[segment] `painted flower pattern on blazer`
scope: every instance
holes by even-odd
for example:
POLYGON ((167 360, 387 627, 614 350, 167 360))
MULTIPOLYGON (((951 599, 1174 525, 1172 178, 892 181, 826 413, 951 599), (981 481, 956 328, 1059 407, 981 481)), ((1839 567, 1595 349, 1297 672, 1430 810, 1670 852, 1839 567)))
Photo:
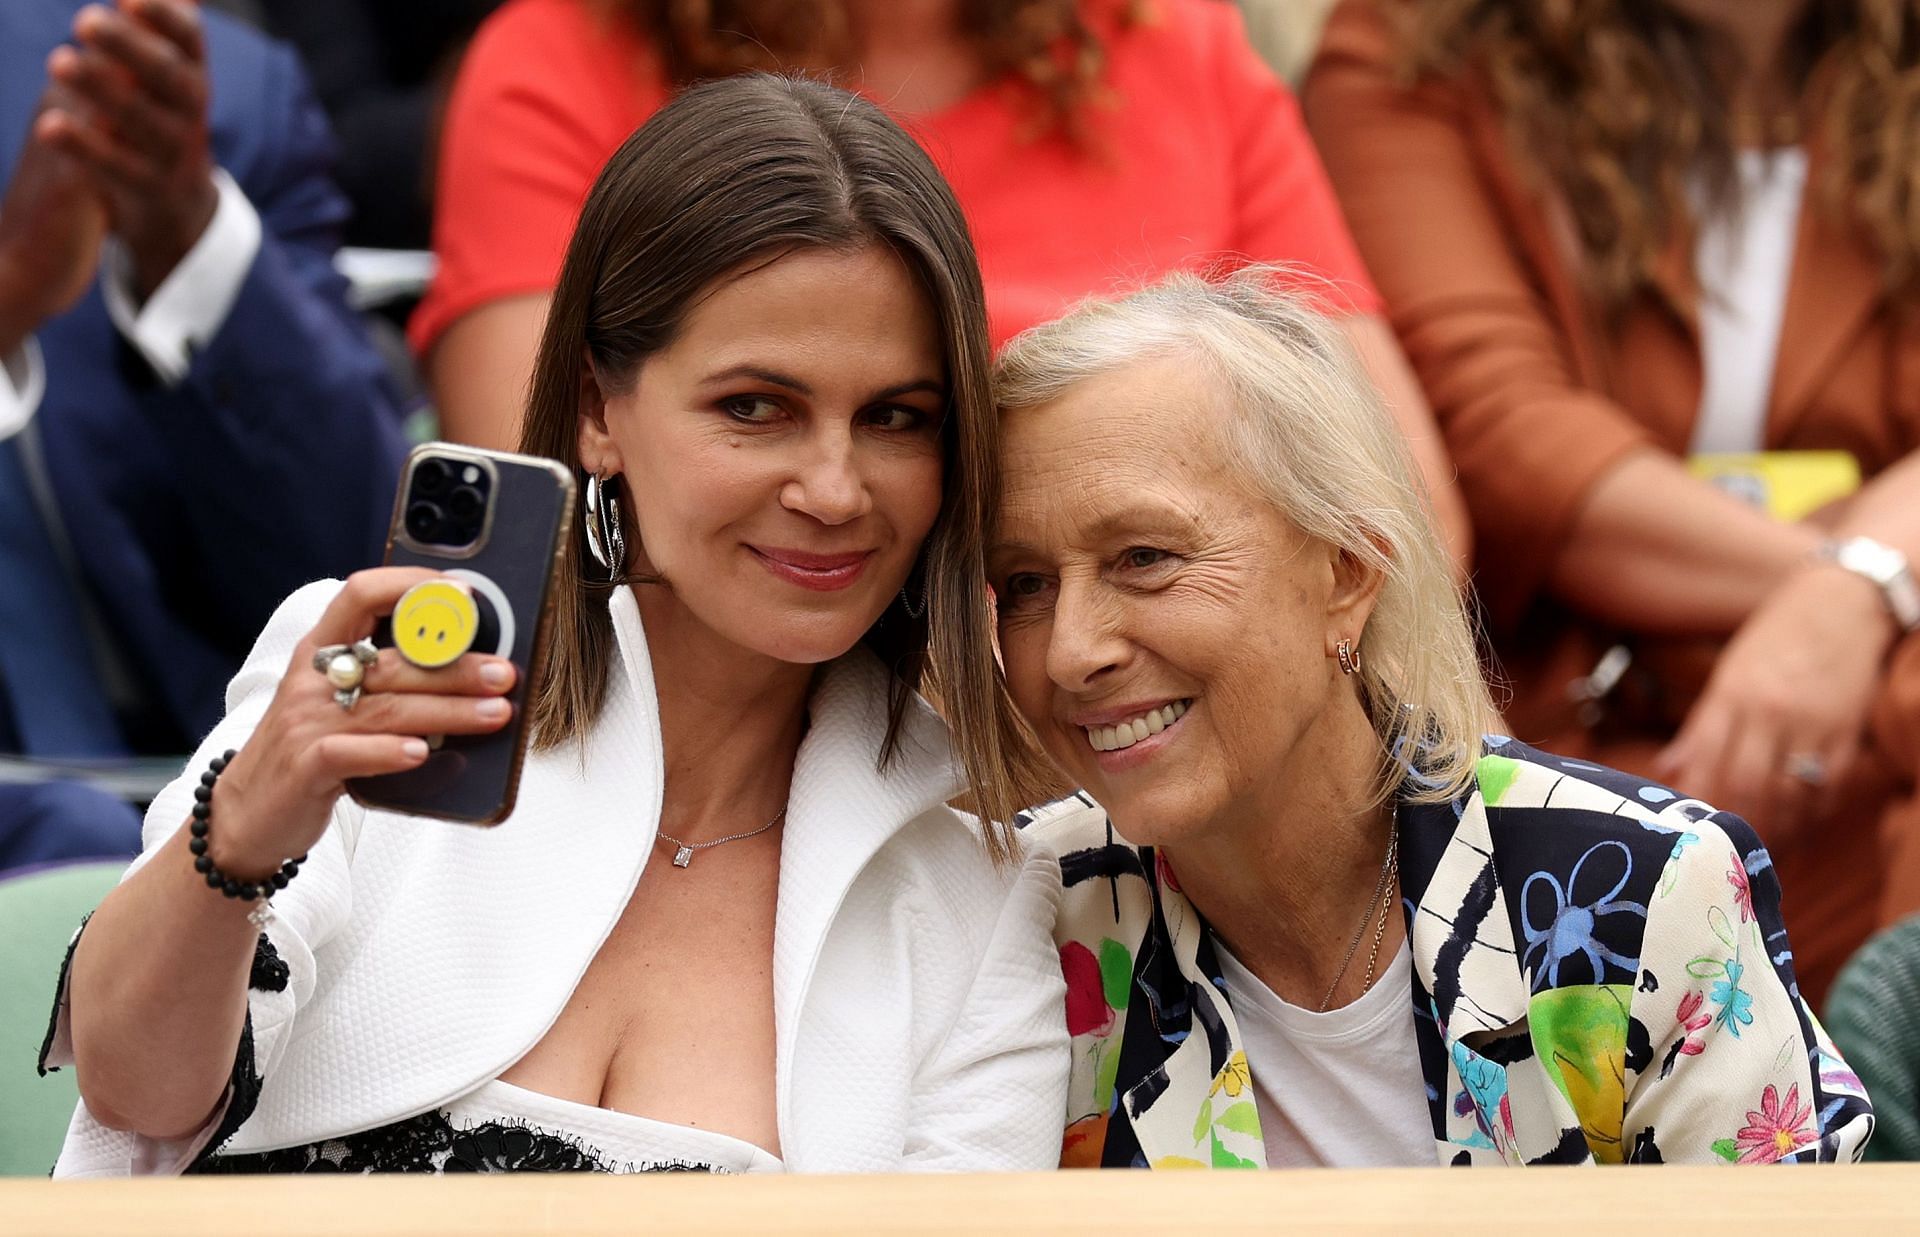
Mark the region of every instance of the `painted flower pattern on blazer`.
MULTIPOLYGON (((1770 856, 1744 820, 1633 776, 1489 736, 1470 792, 1447 804, 1402 804, 1397 814, 1404 909, 1414 965, 1410 1004, 1438 1163, 1850 1162, 1859 1157, 1875 1122, 1866 1093, 1798 994, 1770 856)), ((1123 841, 1099 805, 1082 795, 1030 813, 1027 829, 1060 854, 1064 888, 1057 927, 1075 1055, 1062 1154, 1063 1166, 1265 1167, 1264 1147, 1244 1049, 1207 928, 1162 856, 1123 841)))

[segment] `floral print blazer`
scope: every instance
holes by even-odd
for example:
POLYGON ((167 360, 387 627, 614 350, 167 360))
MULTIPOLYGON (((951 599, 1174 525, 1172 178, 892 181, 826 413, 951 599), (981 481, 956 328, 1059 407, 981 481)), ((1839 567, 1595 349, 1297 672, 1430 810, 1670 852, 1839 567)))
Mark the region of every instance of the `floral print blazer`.
MULTIPOLYGON (((1851 1161, 1858 1158, 1875 1122, 1867 1095, 1798 994, 1770 856, 1745 821, 1648 781, 1490 736, 1470 791, 1449 804, 1402 804, 1397 814, 1404 909, 1413 961, 1411 1010, 1439 1164, 1851 1161)), ((1066 979, 1074 1059, 1062 1157, 1063 1166, 1265 1167, 1264 1146, 1242 1042, 1207 927, 1162 856, 1122 841, 1101 807, 1083 795, 1033 812, 1027 829, 1061 856, 1062 900, 1056 932, 1066 979)))

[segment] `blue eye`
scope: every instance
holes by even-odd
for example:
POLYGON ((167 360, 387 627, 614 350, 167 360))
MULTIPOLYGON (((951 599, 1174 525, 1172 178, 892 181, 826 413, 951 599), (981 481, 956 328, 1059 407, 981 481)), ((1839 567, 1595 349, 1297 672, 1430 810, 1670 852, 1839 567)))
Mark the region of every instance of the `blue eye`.
POLYGON ((999 608, 1005 610, 1014 608, 1040 597, 1047 591, 1049 583, 1044 576, 1034 573, 1016 573, 1009 576, 1003 588, 997 591, 999 608))
POLYGON ((750 424, 766 424, 778 418, 784 411, 778 402, 763 396, 750 395, 733 397, 720 402, 720 407, 735 420, 750 424))

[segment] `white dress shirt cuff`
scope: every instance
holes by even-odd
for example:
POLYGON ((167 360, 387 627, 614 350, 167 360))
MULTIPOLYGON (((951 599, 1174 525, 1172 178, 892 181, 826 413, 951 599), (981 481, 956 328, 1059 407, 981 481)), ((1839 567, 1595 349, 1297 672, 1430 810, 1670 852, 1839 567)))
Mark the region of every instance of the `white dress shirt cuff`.
POLYGON ((0 359, 0 441, 5 441, 19 432, 31 419, 44 392, 45 374, 43 358, 36 339, 29 335, 12 353, 0 359))
POLYGON ((224 170, 216 167, 212 175, 218 190, 217 209, 201 237, 141 306, 134 302, 131 255, 117 238, 108 237, 102 252, 102 290, 110 316, 121 334, 140 352, 165 384, 176 385, 187 375, 195 352, 206 345, 221 328, 259 251, 262 238, 262 221, 242 190, 224 170))

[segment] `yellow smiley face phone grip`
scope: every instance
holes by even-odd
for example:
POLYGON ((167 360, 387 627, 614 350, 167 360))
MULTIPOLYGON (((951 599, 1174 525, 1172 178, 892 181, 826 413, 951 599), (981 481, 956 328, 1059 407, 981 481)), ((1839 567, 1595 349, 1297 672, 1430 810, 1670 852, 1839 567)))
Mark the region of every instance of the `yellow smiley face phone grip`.
POLYGON ((415 586, 402 595, 393 612, 391 626, 393 645, 403 658, 419 668, 434 669, 450 665, 474 646, 480 627, 480 610, 470 590, 451 579, 436 579, 415 586))

